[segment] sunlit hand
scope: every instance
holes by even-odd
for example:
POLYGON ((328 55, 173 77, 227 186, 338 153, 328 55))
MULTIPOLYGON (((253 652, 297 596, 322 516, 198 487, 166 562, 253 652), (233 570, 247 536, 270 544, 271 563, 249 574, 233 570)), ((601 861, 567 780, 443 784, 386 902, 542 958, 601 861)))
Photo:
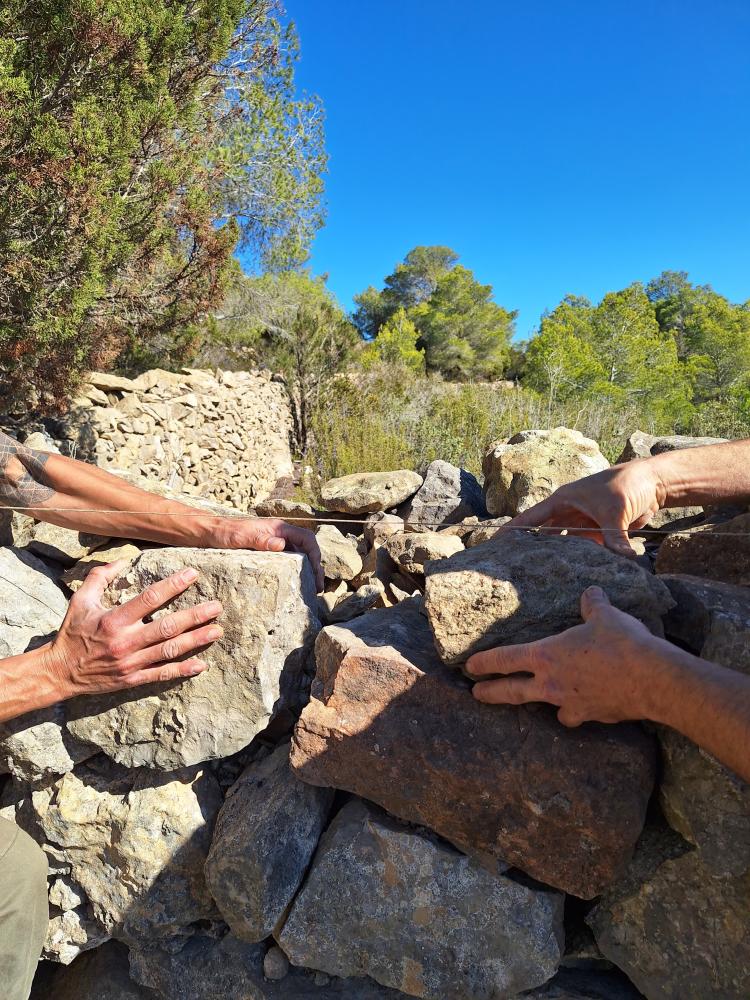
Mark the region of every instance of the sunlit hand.
POLYGON ((169 614, 145 624, 144 619, 188 589, 198 577, 196 570, 183 570, 151 586, 136 597, 119 607, 107 611, 101 602, 106 589, 123 571, 128 562, 121 561, 93 569, 72 599, 58 634, 46 652, 44 663, 63 699, 81 695, 111 692, 157 681, 165 681, 198 675, 207 665, 198 658, 181 658, 209 646, 223 634, 223 629, 214 621, 223 611, 222 604, 214 601, 169 614))
POLYGON ((631 616, 611 606, 605 593, 599 587, 590 587, 581 596, 581 612, 584 622, 558 635, 526 644, 500 647, 470 656, 466 666, 468 673, 477 678, 501 675, 498 679, 482 680, 472 688, 475 699, 490 704, 520 704, 544 701, 559 707, 558 720, 566 726, 577 726, 586 721, 613 722, 650 717, 650 702, 662 668, 677 651, 666 642, 653 636, 643 624, 631 616))
POLYGON ((280 519, 272 518, 249 518, 233 521, 230 529, 228 547, 276 552, 287 551, 301 553, 307 555, 311 564, 319 592, 323 589, 324 581, 321 559, 321 553, 314 533, 310 530, 290 525, 280 519))
POLYGON ((515 517, 498 532, 497 541, 501 540, 502 533, 513 528, 541 527, 553 532, 565 529, 596 541, 619 554, 632 557, 636 554, 629 541, 628 531, 644 527, 663 504, 667 492, 651 464, 648 460, 634 461, 608 469, 560 487, 550 497, 515 517))

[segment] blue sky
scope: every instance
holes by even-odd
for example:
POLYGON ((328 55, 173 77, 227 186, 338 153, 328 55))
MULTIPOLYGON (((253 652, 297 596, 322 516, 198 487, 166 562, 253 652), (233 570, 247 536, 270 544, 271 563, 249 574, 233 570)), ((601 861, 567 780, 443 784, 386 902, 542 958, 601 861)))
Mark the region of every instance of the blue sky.
POLYGON ((518 336, 529 336, 544 311, 570 292, 594 298, 636 280, 647 280, 664 269, 687 270, 695 282, 707 282, 736 302, 750 296, 750 0, 666 0, 618 2, 577 0, 286 0, 288 12, 299 28, 302 51, 297 77, 300 87, 320 95, 326 108, 330 170, 327 180, 328 220, 315 242, 311 263, 315 273, 329 273, 329 285, 347 309, 355 292, 382 279, 414 244, 450 245, 482 281, 494 285, 496 301, 519 310, 518 336))

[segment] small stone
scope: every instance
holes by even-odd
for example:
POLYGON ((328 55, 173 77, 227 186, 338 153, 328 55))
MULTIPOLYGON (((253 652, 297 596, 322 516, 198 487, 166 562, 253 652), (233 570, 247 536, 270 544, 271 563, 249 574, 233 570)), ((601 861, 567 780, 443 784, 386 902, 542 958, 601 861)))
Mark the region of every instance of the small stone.
POLYGON ((595 585, 604 589, 613 605, 659 629, 661 617, 674 603, 665 585, 633 561, 613 553, 594 542, 576 537, 544 536, 514 529, 503 536, 502 544, 477 546, 445 560, 428 564, 425 605, 439 653, 447 663, 459 665, 474 652, 510 643, 524 643, 556 634, 580 622, 580 596, 587 587, 595 585))
POLYGON ((363 563, 355 543, 345 537, 335 525, 325 524, 318 529, 316 536, 321 551, 322 563, 325 577, 330 580, 351 580, 362 571, 363 563))
POLYGON ((562 426, 549 430, 528 430, 515 435, 504 442, 497 442, 491 446, 483 461, 485 499, 488 511, 493 516, 516 515, 548 497, 561 486, 610 467, 596 442, 583 436, 580 432, 562 426))
POLYGON ((289 960, 282 950, 277 946, 272 946, 266 954, 263 961, 263 970, 265 978, 272 981, 281 981, 288 975, 290 967, 289 960))
POLYGON ((369 516, 364 526, 364 536, 366 543, 370 546, 381 543, 390 535, 404 531, 404 523, 402 518, 394 514, 385 513, 381 511, 369 516))
POLYGON ((498 535, 501 528, 505 525, 510 522, 511 518, 507 516, 485 521, 474 530, 465 541, 465 547, 468 549, 484 543, 490 541, 498 535))
POLYGON ((385 541, 384 546, 389 555, 399 568, 409 573, 424 573, 426 562, 444 559, 462 551, 464 547, 460 538, 435 532, 405 533, 391 536, 385 541))
POLYGON ((380 581, 374 580, 373 582, 362 586, 355 592, 342 600, 329 615, 329 623, 340 623, 349 621, 365 613, 375 607, 383 596, 385 588, 380 581))
POLYGON ((399 470, 391 472, 359 473, 331 480, 324 484, 321 491, 322 502, 327 510, 351 514, 363 514, 387 510, 397 506, 414 495, 421 486, 424 479, 416 473, 406 470, 399 470))

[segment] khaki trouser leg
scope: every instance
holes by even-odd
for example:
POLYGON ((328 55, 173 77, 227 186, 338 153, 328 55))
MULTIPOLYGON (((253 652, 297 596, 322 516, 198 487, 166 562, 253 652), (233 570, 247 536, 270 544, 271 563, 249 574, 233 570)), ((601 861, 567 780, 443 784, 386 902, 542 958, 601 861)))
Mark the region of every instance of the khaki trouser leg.
POLYGON ((0 819, 0 995, 8 1000, 27 1000, 45 937, 48 919, 47 882, 47 861, 43 851, 27 834, 13 823, 0 819))

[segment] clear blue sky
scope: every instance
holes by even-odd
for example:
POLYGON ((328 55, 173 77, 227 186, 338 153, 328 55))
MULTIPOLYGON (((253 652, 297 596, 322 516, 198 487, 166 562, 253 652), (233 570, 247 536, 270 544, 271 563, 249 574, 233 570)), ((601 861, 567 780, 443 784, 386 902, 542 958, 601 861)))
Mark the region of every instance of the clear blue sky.
POLYGON ((481 281, 493 284, 497 302, 519 310, 518 336, 528 336, 544 311, 570 292, 597 299, 606 291, 652 277, 664 269, 687 270, 695 281, 709 283, 735 302, 750 298, 750 0, 526 0, 285 0, 300 33, 302 53, 297 75, 300 87, 320 95, 326 108, 330 172, 327 179, 328 224, 316 239, 311 262, 315 273, 329 273, 329 285, 347 309, 354 293, 381 280, 414 244, 445 244, 456 250, 481 281))

